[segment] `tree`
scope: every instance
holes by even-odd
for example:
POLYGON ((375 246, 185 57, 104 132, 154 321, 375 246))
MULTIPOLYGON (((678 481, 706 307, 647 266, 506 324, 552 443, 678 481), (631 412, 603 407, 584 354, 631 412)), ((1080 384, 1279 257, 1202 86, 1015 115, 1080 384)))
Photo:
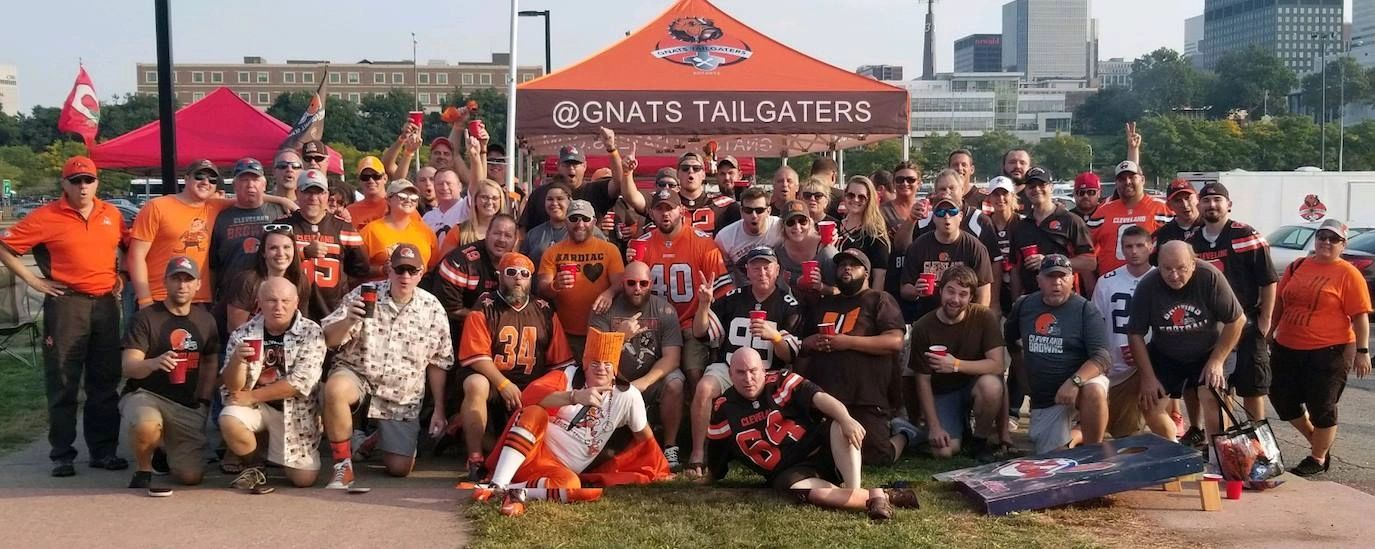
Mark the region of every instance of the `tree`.
POLYGON ((143 95, 129 94, 124 97, 108 104, 102 104, 100 111, 100 121, 97 139, 103 141, 121 135, 138 128, 148 123, 159 119, 159 110, 158 97, 154 95, 143 95))
POLYGON ((1201 77, 1188 60, 1172 49, 1160 48, 1134 61, 1132 69, 1132 91, 1138 94, 1144 109, 1158 113, 1166 113, 1180 107, 1191 107, 1198 106, 1203 94, 1201 77))
POLYGON ((1172 179, 1179 171, 1225 171, 1239 168, 1251 170, 1257 149, 1256 144, 1244 140, 1241 128, 1231 120, 1211 121, 1193 119, 1177 115, 1151 115, 1138 122, 1138 131, 1143 138, 1142 167, 1148 177, 1155 177, 1167 180, 1172 179))
POLYGON ((61 137, 57 129, 57 124, 60 112, 60 108, 52 107, 35 106, 32 110, 30 115, 21 115, 19 120, 21 141, 36 152, 44 150, 47 146, 61 137))
POLYGON ((1081 137, 1058 134, 1054 137, 1042 140, 1033 147, 1033 157, 1036 164, 1050 170, 1052 174, 1058 175, 1062 179, 1071 179, 1074 174, 1088 170, 1092 155, 1092 150, 1088 141, 1081 137))
POLYGON ((1214 115, 1220 118, 1235 110, 1244 110, 1250 112, 1252 118, 1259 118, 1266 112, 1280 114, 1284 112, 1287 94, 1299 83, 1292 70, 1272 52, 1259 46, 1254 45, 1245 49, 1231 52, 1221 57, 1218 61, 1215 70, 1217 77, 1209 96, 1214 115))
POLYGON ((1347 104, 1367 103, 1372 97, 1372 89, 1371 80, 1366 71, 1350 56, 1343 56, 1327 64, 1325 73, 1321 71, 1313 72, 1303 78, 1302 85, 1304 106, 1311 112, 1318 113, 1322 111, 1324 102, 1323 87, 1323 77, 1326 76, 1326 105, 1328 112, 1325 119, 1329 121, 1336 120, 1343 92, 1345 86, 1344 98, 1347 104))
MULTIPOLYGON (((1022 148, 1028 148, 1028 144, 1009 132, 1001 130, 993 130, 971 140, 968 148, 973 152, 976 169, 976 173, 983 174, 982 178, 991 178, 1002 174, 1002 159, 1005 153, 1013 149, 1022 148)), ((1037 160, 1033 155, 1033 165, 1037 160)))
POLYGON ((1114 135, 1120 132, 1125 123, 1140 119, 1145 112, 1140 97, 1131 90, 1123 87, 1111 87, 1102 89, 1089 97, 1074 111, 1073 124, 1073 133, 1083 135, 1114 135))
POLYGON ((957 133, 949 132, 943 135, 932 135, 922 139, 920 145, 919 154, 915 157, 925 174, 933 175, 948 166, 949 154, 953 151, 964 147, 964 139, 957 133))
POLYGON ((844 171, 850 175, 863 175, 868 176, 879 170, 891 170, 902 158, 902 139, 892 139, 845 150, 845 159, 844 171))

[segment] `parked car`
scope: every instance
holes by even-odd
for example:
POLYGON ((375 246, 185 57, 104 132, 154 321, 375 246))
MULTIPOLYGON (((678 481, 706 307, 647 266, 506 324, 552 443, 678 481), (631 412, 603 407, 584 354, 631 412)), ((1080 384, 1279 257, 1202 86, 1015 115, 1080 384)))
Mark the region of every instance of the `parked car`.
POLYGON ((115 206, 119 211, 126 226, 132 228, 135 219, 139 211, 139 208, 135 206, 123 204, 115 204, 115 206))
MULTIPOLYGON (((1347 247, 1342 257, 1351 263, 1363 274, 1369 290, 1375 295, 1375 232, 1367 232, 1348 239, 1347 247)), ((1371 318, 1375 320, 1375 313, 1372 313, 1371 318)))
MULTIPOLYGON (((1269 234, 1266 238, 1271 248, 1271 256, 1276 275, 1281 275, 1288 266, 1299 257, 1305 257, 1312 254, 1315 242, 1315 235, 1320 223, 1315 222, 1301 224, 1285 225, 1269 234)), ((1349 232, 1351 236, 1349 240, 1355 240, 1357 236, 1372 231, 1371 227, 1350 227, 1349 232)))
POLYGON ((17 220, 22 219, 33 211, 42 206, 42 203, 29 203, 14 207, 12 214, 12 217, 17 220))

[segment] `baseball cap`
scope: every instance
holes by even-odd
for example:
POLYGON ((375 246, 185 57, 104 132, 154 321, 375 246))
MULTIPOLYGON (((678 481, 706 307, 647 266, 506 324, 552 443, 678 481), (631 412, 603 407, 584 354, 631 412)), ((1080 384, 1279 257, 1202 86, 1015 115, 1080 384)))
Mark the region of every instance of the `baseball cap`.
POLYGON ((773 249, 767 246, 757 246, 750 249, 743 258, 742 263, 748 264, 757 259, 764 259, 778 264, 777 256, 773 249))
POLYGON ((452 143, 447 137, 441 136, 432 140, 430 144, 430 148, 432 149, 437 146, 443 146, 448 148, 451 152, 455 150, 452 143))
POLYGON ((786 221, 795 217, 810 217, 805 203, 799 200, 790 200, 783 206, 782 211, 781 220, 786 223, 786 221))
POLYGON ((1218 182, 1209 182, 1202 187, 1198 194, 1200 198, 1203 198, 1211 196, 1221 196, 1230 199, 1230 194, 1227 188, 1222 184, 1218 182))
POLYGON ((1097 190, 1101 189, 1101 181, 1098 175, 1092 172, 1084 172, 1075 177, 1074 184, 1074 191, 1093 189, 1097 190))
POLYGON ((1046 169, 1039 167, 1032 167, 1025 173, 1024 180, 1027 183, 1037 182, 1050 183, 1054 180, 1052 176, 1046 169))
POLYGON ((67 160, 63 167, 62 174, 62 179, 68 179, 74 176, 84 175, 93 177, 97 177, 97 169, 95 163, 87 156, 74 156, 67 160))
POLYGON ((991 195, 994 191, 1001 190, 1005 191, 1010 194, 1015 194, 1016 190, 1016 185, 1014 181, 1007 177, 1003 176, 997 176, 990 180, 987 187, 987 193, 991 195))
POLYGON ((361 174, 365 169, 370 169, 379 174, 385 174, 386 172, 380 159, 375 156, 365 156, 359 160, 355 174, 361 174))
POLYGON ((586 200, 573 200, 568 209, 567 215, 570 217, 574 215, 582 215, 595 220, 597 217, 594 208, 590 202, 586 200))
POLYGON ((186 173, 189 174, 194 174, 203 171, 208 171, 214 174, 217 179, 220 175, 218 170, 214 163, 207 159, 201 159, 194 161, 187 166, 186 173))
POLYGON ((328 184, 326 175, 323 171, 316 169, 308 169, 298 179, 298 191, 304 191, 310 188, 318 188, 328 193, 328 184))
POLYGON ((689 158, 702 162, 702 158, 699 154, 695 152, 690 151, 686 152, 679 156, 678 163, 681 164, 685 160, 689 158))
POLYGON ((559 163, 572 162, 585 163, 585 156, 580 149, 573 145, 566 145, 559 149, 559 163))
POLYGON ((414 192, 418 192, 415 186, 409 181, 405 179, 398 179, 390 182, 387 187, 387 196, 389 197, 401 192, 408 190, 414 192))
POLYGON ((237 161, 234 167, 233 172, 235 178, 246 173, 260 176, 264 175, 263 167, 260 161, 250 157, 246 157, 237 161))
POLYGON ((530 271, 535 270, 532 262, 526 255, 516 252, 509 252, 502 256, 496 268, 499 272, 504 270, 509 267, 514 267, 523 268, 530 271))
POLYGON ((1073 270, 1069 258, 1060 254, 1051 254, 1046 256, 1042 259, 1039 274, 1047 274, 1057 272, 1069 275, 1073 275, 1073 270))
POLYGON ((609 179, 613 177, 613 171, 609 168, 604 167, 598 169, 594 171, 591 177, 591 180, 596 181, 604 179, 609 179))
POLYGON ((1329 231, 1346 240, 1348 236, 1348 226, 1341 221, 1335 218, 1327 218, 1319 227, 1318 232, 1325 231, 1329 231))
POLYGON ((199 279, 200 275, 198 267, 194 260, 186 256, 174 256, 168 262, 165 270, 165 274, 164 278, 171 278, 174 274, 183 273, 188 275, 195 279, 199 279))
POLYGON ((660 203, 668 203, 675 207, 681 206, 681 200, 678 194, 668 189, 659 189, 651 197, 649 208, 654 210, 660 203))
POLYGON ((1176 194, 1181 193, 1188 193, 1197 194, 1197 191, 1189 181, 1184 179, 1176 179, 1171 181, 1167 188, 1167 200, 1173 199, 1176 194))
POLYGON ((961 205, 955 199, 951 193, 945 192, 930 195, 928 198, 933 208, 937 208, 943 204, 948 204, 952 207, 959 209, 961 205))
POLYGON ((396 245, 390 256, 390 263, 392 267, 407 266, 411 266, 424 271, 424 266, 419 249, 415 245, 408 243, 401 243, 396 245))
POLYGON ((728 155, 718 161, 718 169, 721 163, 727 163, 736 168, 740 168, 740 164, 734 156, 728 155))
POLYGON ((328 157, 328 151, 324 142, 316 140, 318 141, 310 141, 303 144, 301 152, 301 157, 314 156, 323 156, 328 157))
POLYGON ((843 260, 851 260, 860 264, 868 271, 872 270, 871 264, 869 259, 860 249, 850 248, 838 252, 834 257, 833 262, 838 273, 843 260))
POLYGON ((1137 163, 1129 160, 1124 160, 1116 166, 1115 174, 1114 177, 1119 176, 1124 173, 1129 173, 1138 174, 1142 173, 1137 163))

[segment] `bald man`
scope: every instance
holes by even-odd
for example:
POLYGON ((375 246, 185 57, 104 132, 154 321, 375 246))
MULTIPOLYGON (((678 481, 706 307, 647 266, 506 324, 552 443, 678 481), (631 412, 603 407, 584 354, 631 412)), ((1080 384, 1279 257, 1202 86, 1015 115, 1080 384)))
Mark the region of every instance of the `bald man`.
MULTIPOLYGON (((1225 363, 1238 341, 1246 320, 1239 303, 1221 272, 1207 263, 1197 259, 1191 246, 1185 241, 1170 241, 1160 248, 1158 269, 1142 278, 1133 297, 1127 330, 1130 349, 1141 376, 1141 408, 1153 414, 1163 414, 1169 398, 1181 398, 1186 391, 1197 392, 1202 410, 1218 410, 1213 390, 1226 391, 1225 363), (1152 335, 1150 344, 1144 339, 1147 334, 1152 335)), ((1206 440, 1219 431, 1221 422, 1218 413, 1207 413, 1204 419, 1206 440)), ((1177 436, 1171 422, 1167 438, 1177 436)))
POLYGON ((282 465, 290 482, 297 487, 310 487, 316 482, 320 465, 318 450, 321 434, 317 417, 318 386, 326 351, 324 333, 319 325, 300 314, 297 309, 298 296, 295 286, 285 278, 272 277, 265 280, 258 288, 258 313, 230 335, 227 347, 229 358, 221 373, 226 405, 219 418, 219 425, 229 451, 238 456, 246 466, 230 487, 256 494, 271 493, 261 463, 252 462, 257 452, 258 433, 268 432, 268 460, 282 465))

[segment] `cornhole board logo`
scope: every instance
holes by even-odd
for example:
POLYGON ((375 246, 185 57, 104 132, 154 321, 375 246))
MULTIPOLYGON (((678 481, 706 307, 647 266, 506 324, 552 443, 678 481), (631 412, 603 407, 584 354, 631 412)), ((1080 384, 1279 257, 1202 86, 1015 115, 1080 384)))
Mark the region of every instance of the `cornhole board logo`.
POLYGON ((1322 203, 1317 194, 1307 194, 1299 208, 1299 214, 1302 219, 1309 222, 1314 222, 1322 220, 1326 215, 1327 207, 1322 203))
POLYGON ((651 54, 658 59, 663 59, 673 63, 690 66, 701 72, 711 72, 721 67, 737 64, 751 58, 754 51, 743 41, 726 38, 726 34, 712 19, 696 16, 687 16, 674 19, 668 26, 669 41, 656 43, 651 54))

